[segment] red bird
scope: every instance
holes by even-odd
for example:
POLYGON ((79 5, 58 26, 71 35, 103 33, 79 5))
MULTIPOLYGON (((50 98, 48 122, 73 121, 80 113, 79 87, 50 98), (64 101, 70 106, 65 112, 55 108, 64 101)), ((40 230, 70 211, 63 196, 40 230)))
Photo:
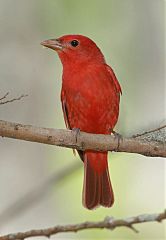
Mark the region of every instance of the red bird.
MULTIPOLYGON (((47 40, 41 43, 44 46, 55 50, 58 54, 63 66, 62 88, 61 93, 61 99, 64 117, 67 128, 72 129, 79 129, 88 133, 103 134, 111 134, 118 119, 119 111, 119 105, 121 90, 120 85, 111 67, 106 64, 104 57, 101 51, 93 41, 87 37, 80 35, 66 35, 56 39, 47 40)), ((83 197, 83 204, 86 208, 91 209, 95 208, 100 205, 107 207, 111 207, 114 202, 114 197, 109 175, 107 156, 107 152, 97 152, 89 150, 84 151, 78 151, 80 157, 84 163, 84 174, 83 197)))

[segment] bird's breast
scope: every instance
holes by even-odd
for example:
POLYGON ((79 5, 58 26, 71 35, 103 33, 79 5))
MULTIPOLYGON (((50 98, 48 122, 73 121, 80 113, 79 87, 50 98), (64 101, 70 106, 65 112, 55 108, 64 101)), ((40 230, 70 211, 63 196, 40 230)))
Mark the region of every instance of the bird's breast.
POLYGON ((87 72, 82 71, 78 74, 74 74, 66 76, 63 76, 63 84, 62 86, 65 93, 66 103, 68 114, 68 120, 70 124, 71 128, 80 128, 82 131, 98 133, 106 133, 108 129, 113 127, 113 126, 117 120, 118 112, 119 108, 118 107, 118 100, 114 85, 111 82, 108 75, 102 72, 92 71, 85 71, 87 72))

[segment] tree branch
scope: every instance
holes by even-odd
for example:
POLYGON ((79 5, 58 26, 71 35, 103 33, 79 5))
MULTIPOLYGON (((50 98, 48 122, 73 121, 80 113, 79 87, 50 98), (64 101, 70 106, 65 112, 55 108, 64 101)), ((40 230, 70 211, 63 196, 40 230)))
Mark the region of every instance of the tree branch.
POLYGON ((26 94, 27 95, 22 94, 22 95, 16 98, 11 99, 7 100, 6 101, 6 97, 10 94, 9 93, 8 91, 4 96, 0 98, 0 105, 6 104, 9 103, 20 100, 23 98, 29 96, 26 94), (5 101, 2 101, 3 100, 5 101))
POLYGON ((161 221, 166 219, 166 211, 163 212, 155 214, 145 214, 127 218, 125 219, 115 219, 112 217, 106 217, 103 221, 95 222, 84 222, 79 224, 61 225, 60 225, 45 229, 31 230, 26 232, 22 232, 11 234, 6 235, 4 236, 0 236, 0 240, 21 240, 26 238, 43 236, 44 237, 50 237, 50 236, 58 233, 71 232, 75 232, 83 230, 92 229, 106 229, 113 230, 116 228, 121 227, 125 227, 129 228, 135 232, 138 233, 138 229, 137 231, 133 226, 133 224, 137 224, 147 222, 161 222, 161 221))
POLYGON ((96 134, 92 134, 83 132, 77 133, 71 130, 66 130, 46 128, 36 127, 29 125, 25 125, 16 123, 8 122, 0 120, 0 136, 5 137, 12 138, 29 141, 53 145, 75 149, 84 150, 107 151, 125 152, 142 154, 142 155, 154 157, 166 157, 166 143, 158 141, 150 141, 140 137, 132 138, 134 137, 126 138, 121 138, 120 140, 114 136, 110 135, 96 134))

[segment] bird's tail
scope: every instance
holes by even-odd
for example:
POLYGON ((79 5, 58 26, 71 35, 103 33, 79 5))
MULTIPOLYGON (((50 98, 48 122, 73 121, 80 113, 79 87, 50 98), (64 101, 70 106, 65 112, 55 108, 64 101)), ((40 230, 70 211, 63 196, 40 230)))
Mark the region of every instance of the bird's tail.
POLYGON ((84 175, 83 196, 83 206, 89 209, 93 209, 101 205, 105 207, 111 207, 114 202, 114 197, 112 188, 110 180, 108 167, 107 158, 107 153, 89 151, 84 153, 84 175))

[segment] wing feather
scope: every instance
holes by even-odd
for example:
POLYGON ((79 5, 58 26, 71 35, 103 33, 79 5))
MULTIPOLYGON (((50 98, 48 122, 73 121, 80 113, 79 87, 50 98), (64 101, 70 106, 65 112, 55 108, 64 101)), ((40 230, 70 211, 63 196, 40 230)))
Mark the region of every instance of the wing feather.
POLYGON ((120 85, 113 70, 109 65, 106 65, 106 67, 110 74, 112 78, 112 79, 114 82, 116 89, 119 94, 122 94, 121 86, 120 85))
MULTIPOLYGON (((65 123, 65 124, 68 129, 71 129, 68 116, 68 111, 66 101, 65 93, 62 89, 61 93, 61 97, 62 107, 65 123)), ((78 153, 82 161, 84 161, 84 155, 83 151, 77 150, 78 153)), ((73 149, 73 152, 75 156, 75 149, 73 149)))

